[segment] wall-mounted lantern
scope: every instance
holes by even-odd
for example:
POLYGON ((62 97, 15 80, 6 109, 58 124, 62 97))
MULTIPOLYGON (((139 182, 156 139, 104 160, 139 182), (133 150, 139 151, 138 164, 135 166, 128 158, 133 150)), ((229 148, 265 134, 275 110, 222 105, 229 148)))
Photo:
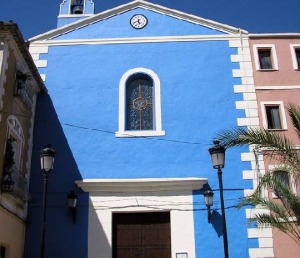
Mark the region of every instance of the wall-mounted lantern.
POLYGON ((68 208, 70 211, 72 215, 73 224, 77 223, 76 222, 76 210, 78 195, 76 195, 74 191, 72 191, 67 195, 68 203, 68 208))
POLYGON ((207 205, 208 217, 208 223, 212 222, 211 221, 211 207, 213 204, 213 199, 214 193, 210 190, 206 190, 208 191, 205 191, 204 195, 205 201, 206 207, 207 205))
POLYGON ((182 252, 180 253, 176 253, 176 258, 188 258, 188 253, 186 252, 182 252))

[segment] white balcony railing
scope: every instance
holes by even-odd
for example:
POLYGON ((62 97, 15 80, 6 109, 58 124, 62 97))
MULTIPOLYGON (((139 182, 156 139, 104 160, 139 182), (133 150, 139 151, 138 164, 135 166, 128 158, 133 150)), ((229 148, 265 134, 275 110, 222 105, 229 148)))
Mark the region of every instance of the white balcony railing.
POLYGON ((34 93, 28 81, 16 80, 15 94, 16 96, 20 96, 26 106, 29 110, 31 110, 33 105, 33 101, 34 93))
POLYGON ((18 169, 14 168, 12 168, 10 174, 5 175, 3 179, 2 180, 2 192, 9 193, 23 200, 27 200, 28 198, 28 192, 27 181, 25 177, 18 169))

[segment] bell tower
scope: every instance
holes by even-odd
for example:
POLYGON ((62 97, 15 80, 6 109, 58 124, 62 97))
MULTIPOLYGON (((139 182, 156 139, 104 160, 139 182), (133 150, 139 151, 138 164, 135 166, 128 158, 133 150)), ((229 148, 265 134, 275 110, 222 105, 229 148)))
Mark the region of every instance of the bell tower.
POLYGON ((63 0, 61 4, 60 5, 60 11, 58 17, 57 27, 59 27, 75 21, 81 19, 94 15, 94 4, 93 0, 63 0))

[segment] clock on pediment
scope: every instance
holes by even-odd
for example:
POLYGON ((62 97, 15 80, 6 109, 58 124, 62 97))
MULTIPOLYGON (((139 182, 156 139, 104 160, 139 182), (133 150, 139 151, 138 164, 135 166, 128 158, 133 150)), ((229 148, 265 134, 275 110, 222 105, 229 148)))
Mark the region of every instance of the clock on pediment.
POLYGON ((141 29, 145 27, 147 25, 148 21, 146 17, 144 15, 140 14, 137 14, 131 17, 133 18, 130 19, 130 23, 133 28, 137 29, 141 29))

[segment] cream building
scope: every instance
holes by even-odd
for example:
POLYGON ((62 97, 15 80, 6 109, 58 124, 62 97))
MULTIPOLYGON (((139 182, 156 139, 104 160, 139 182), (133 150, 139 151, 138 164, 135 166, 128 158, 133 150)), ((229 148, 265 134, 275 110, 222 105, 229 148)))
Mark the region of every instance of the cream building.
POLYGON ((39 92, 45 91, 45 87, 29 53, 27 46, 16 24, 12 22, 4 23, 0 21, 0 180, 1 184, 0 199, 0 257, 11 258, 23 258, 24 241, 27 212, 27 202, 29 197, 28 193, 33 130, 36 100, 39 92))

